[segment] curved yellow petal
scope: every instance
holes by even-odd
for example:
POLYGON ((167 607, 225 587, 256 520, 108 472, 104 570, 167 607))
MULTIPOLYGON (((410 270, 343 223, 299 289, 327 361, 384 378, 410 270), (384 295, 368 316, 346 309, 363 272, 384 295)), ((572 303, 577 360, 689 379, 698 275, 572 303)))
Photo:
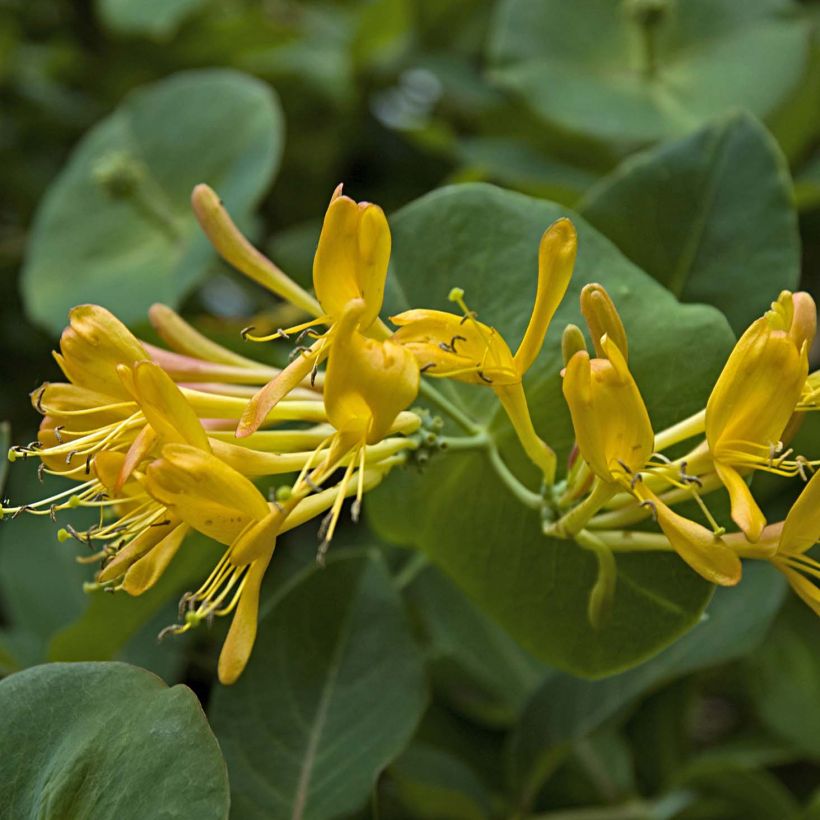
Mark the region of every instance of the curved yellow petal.
POLYGON ((820 471, 814 475, 803 489, 786 516, 780 540, 779 551, 787 553, 803 553, 820 540, 820 471))
POLYGON ((528 370, 540 351, 550 323, 568 288, 573 271, 577 250, 577 233, 571 221, 566 218, 559 218, 544 233, 539 245, 538 268, 538 281, 535 302, 528 326, 514 358, 517 370, 523 374, 528 370))
POLYGON ((365 308, 361 318, 362 329, 366 330, 376 319, 381 308, 391 248, 391 236, 386 217, 379 206, 364 202, 360 203, 340 194, 338 187, 326 212, 313 264, 313 279, 315 291, 324 311, 333 319, 337 319, 351 300, 364 299, 365 308))
POLYGON ((269 512, 269 506, 260 492, 249 480, 208 453, 186 444, 170 444, 163 447, 162 458, 148 465, 146 487, 151 495, 170 509, 174 514, 197 530, 223 543, 230 544, 251 522, 264 518, 269 512))
POLYGON ((391 340, 380 341, 363 336, 357 328, 366 307, 361 299, 350 303, 339 321, 333 345, 329 354, 324 389, 325 404, 329 420, 339 432, 359 434, 369 444, 375 443, 387 435, 396 418, 416 397, 419 387, 419 369, 412 354, 402 346, 391 340))
POLYGON ((742 565, 739 557, 712 531, 674 512, 642 483, 638 481, 634 493, 639 499, 652 505, 659 525, 678 555, 694 570, 709 582, 723 586, 733 586, 740 581, 742 573, 742 565))
POLYGON ((127 593, 133 596, 138 596, 154 586, 166 569, 182 544, 189 530, 189 525, 181 524, 176 527, 144 555, 138 558, 127 570, 123 579, 122 586, 127 593))
POLYGON ((820 588, 815 583, 784 563, 775 559, 771 563, 785 575, 793 591, 813 610, 816 615, 820 616, 820 588))
POLYGON ((755 500, 745 479, 733 468, 715 460, 714 465, 716 473, 728 491, 731 504, 731 516, 733 520, 744 533, 747 539, 753 543, 758 541, 767 523, 766 519, 755 500))
POLYGON ((243 412, 236 431, 237 438, 245 438, 258 430, 274 407, 309 375, 317 363, 320 343, 316 342, 310 349, 310 352, 301 353, 251 398, 243 412))
POLYGON ((400 328, 390 337, 412 353, 422 371, 428 376, 454 379, 473 384, 498 386, 520 382, 521 375, 509 347, 497 330, 474 319, 438 310, 413 309, 391 317, 391 321, 400 328))
POLYGON ((66 376, 74 384, 110 396, 127 398, 116 371, 117 364, 129 365, 149 357, 144 348, 123 323, 107 310, 97 305, 82 305, 72 309, 69 314, 69 325, 63 332, 60 342, 61 351, 55 357, 66 376))
POLYGON ((259 600, 261 584, 272 555, 272 549, 270 554, 257 560, 250 566, 230 629, 222 648, 218 663, 218 674, 220 682, 225 685, 230 685, 238 679, 248 662, 255 640, 257 631, 259 600))
POLYGON ((149 361, 142 361, 133 366, 134 387, 139 404, 148 422, 162 440, 168 443, 186 443, 206 451, 210 451, 207 435, 196 414, 177 386, 159 365, 149 361))

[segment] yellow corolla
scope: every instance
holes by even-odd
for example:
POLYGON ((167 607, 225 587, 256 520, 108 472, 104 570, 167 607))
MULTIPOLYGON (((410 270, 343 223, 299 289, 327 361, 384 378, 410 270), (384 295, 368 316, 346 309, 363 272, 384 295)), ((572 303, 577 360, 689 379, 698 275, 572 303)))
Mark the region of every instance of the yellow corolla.
POLYGON ((808 372, 808 352, 816 330, 816 307, 809 294, 784 291, 766 314, 751 325, 737 343, 715 385, 707 404, 705 425, 706 437, 716 473, 729 492, 733 519, 751 542, 757 540, 766 524, 765 517, 752 496, 743 474, 752 469, 772 469, 774 460, 782 445, 782 437, 801 397, 808 372))
POLYGON ((589 323, 600 356, 591 359, 586 350, 576 350, 567 364, 563 384, 563 390, 571 415, 580 454, 598 480, 589 497, 602 504, 617 491, 624 489, 649 508, 671 545, 685 562, 703 577, 714 584, 735 585, 741 578, 741 564, 736 554, 724 544, 716 533, 675 513, 643 483, 641 473, 654 450, 654 434, 646 406, 626 361, 626 338, 621 322, 607 294, 600 285, 590 285, 582 296, 582 304, 594 300, 595 319, 589 323), (610 337, 608 331, 612 331, 618 342, 610 337))
POLYGON ((231 560, 238 564, 244 564, 255 559, 278 532, 297 505, 320 485, 346 460, 346 469, 338 485, 336 498, 325 527, 321 556, 333 535, 354 470, 358 467, 357 510, 363 494, 368 444, 375 444, 387 436, 397 417, 416 397, 419 386, 419 369, 411 352, 392 341, 367 338, 360 331, 360 321, 369 317, 365 300, 351 300, 337 324, 335 341, 329 354, 324 391, 324 397, 328 418, 336 431, 327 441, 323 459, 311 471, 312 461, 307 463, 287 498, 282 500, 265 519, 247 531, 235 546, 231 560))
POLYGON ((478 321, 475 314, 466 307, 461 289, 451 291, 451 299, 459 304, 463 311, 461 315, 435 310, 415 309, 394 316, 390 319, 399 328, 392 338, 413 353, 422 372, 431 377, 450 378, 474 384, 490 386, 499 397, 528 455, 541 469, 550 484, 554 479, 555 457, 553 452, 538 436, 533 427, 521 381, 540 351, 550 323, 569 285, 577 251, 577 234, 570 220, 562 218, 551 225, 543 235, 539 247, 537 288, 534 306, 523 338, 514 356, 501 335, 496 329, 478 321))
MULTIPOLYGON (((351 302, 363 302, 363 307, 358 322, 361 332, 367 335, 377 320, 382 304, 391 246, 391 237, 387 220, 381 208, 371 203, 359 203, 343 195, 341 184, 334 193, 326 213, 314 259, 313 284, 323 313, 311 321, 285 332, 309 331, 313 326, 322 324, 329 327, 310 347, 301 351, 291 364, 252 398, 237 428, 237 437, 244 437, 254 432, 263 424, 268 413, 279 401, 308 376, 329 353, 336 335, 336 325, 351 302)), ((280 333, 265 337, 249 337, 260 339, 273 339, 280 333)))

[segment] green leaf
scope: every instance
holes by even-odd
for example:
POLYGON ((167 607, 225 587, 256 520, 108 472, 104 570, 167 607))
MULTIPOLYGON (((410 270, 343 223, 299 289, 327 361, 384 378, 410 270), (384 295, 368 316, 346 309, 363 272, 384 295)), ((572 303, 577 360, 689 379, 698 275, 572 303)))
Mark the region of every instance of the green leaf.
POLYGON ((782 289, 796 289, 800 273, 800 239, 788 167, 774 139, 750 115, 739 112, 682 139, 632 157, 590 190, 577 208, 589 222, 613 241, 626 256, 672 291, 683 302, 706 302, 722 310, 738 333, 763 312, 782 289))
POLYGON ((157 37, 167 37, 175 31, 183 21, 188 16, 198 7, 204 5, 207 0, 97 0, 98 13, 105 25, 116 31, 126 34, 141 34, 157 37))
MULTIPOLYGON (((694 625, 712 590, 673 554, 618 555, 618 588, 611 620, 598 631, 589 626, 586 611, 588 594, 595 578, 595 558, 572 543, 543 537, 537 512, 526 510, 498 480, 483 453, 458 452, 432 462, 422 475, 408 471, 393 476, 369 498, 367 508, 377 532, 390 541, 416 545, 428 553, 484 611, 497 620, 521 645, 539 659, 580 675, 599 676, 627 668, 650 656, 694 625)), ((387 310, 394 313, 411 306, 452 309, 446 298, 452 286, 465 287, 467 304, 501 332, 514 349, 527 324, 535 292, 538 242, 546 226, 568 211, 553 204, 478 184, 443 188, 402 209, 393 219, 394 251, 387 310)), ((713 308, 680 304, 663 288, 632 265, 601 235, 573 214, 579 233, 579 255, 572 286, 558 313, 543 352, 529 372, 525 384, 536 430, 557 450, 560 464, 571 448, 573 435, 560 384, 560 331, 566 321, 580 322, 577 296, 582 285, 594 279, 608 287, 630 333, 630 362, 658 431, 702 407, 733 341, 725 319, 713 308)), ((486 388, 438 381, 435 385, 474 419, 491 430, 511 468, 536 483, 494 395, 486 388)))
POLYGON ((627 4, 610 0, 588 0, 582 4, 554 0, 532 3, 527 0, 508 0, 499 5, 490 43, 491 77, 523 99, 544 120, 566 130, 609 142, 649 142, 681 135, 731 108, 744 107, 762 119, 773 114, 798 92, 809 64, 811 29, 807 20, 797 19, 796 6, 788 0, 756 0, 739 4, 733 0, 697 0, 661 4, 667 8, 652 31, 656 68, 651 71, 643 28, 627 4))
MULTIPOLYGON (((0 422, 0 455, 5 455, 8 451, 10 444, 10 426, 8 422, 0 422)), ((8 470, 9 460, 4 457, 0 459, 0 493, 4 490, 8 470)))
POLYGON ((406 588, 405 597, 424 633, 428 648, 428 663, 438 688, 455 707, 483 723, 504 726, 514 722, 543 679, 553 672, 523 650, 506 632, 477 607, 437 567, 427 566, 406 588))
POLYGON ((421 742, 414 742, 395 762, 389 769, 389 775, 408 817, 435 820, 481 820, 490 816, 490 799, 483 785, 474 772, 460 759, 445 751, 421 742))
POLYGON ((22 275, 22 289, 27 311, 33 320, 56 332, 63 327, 68 309, 79 303, 94 302, 108 307, 127 323, 143 319, 148 306, 157 300, 176 306, 214 259, 213 251, 199 229, 188 202, 194 185, 204 181, 216 189, 237 221, 246 221, 274 175, 282 148, 282 117, 272 89, 250 77, 228 69, 183 72, 132 94, 115 112, 95 126, 83 139, 39 206, 22 275))
POLYGON ((764 564, 746 562, 742 584, 735 588, 718 589, 703 620, 682 639, 639 667, 599 681, 584 681, 565 674, 558 674, 546 680, 530 702, 510 739, 508 751, 513 780, 524 788, 542 767, 543 758, 550 756, 554 748, 588 735, 636 698, 665 682, 707 667, 743 657, 763 641, 784 597, 785 584, 780 574, 764 564))
POLYGON ((765 642, 748 660, 747 669, 749 686, 758 714, 772 733, 797 745, 814 758, 820 759, 820 714, 816 708, 820 694, 820 661, 817 650, 820 627, 814 614, 801 602, 793 600, 782 612, 765 642))
POLYGON ((149 818, 220 820, 228 816, 229 797, 225 764, 195 695, 185 686, 166 687, 160 679, 142 669, 118 663, 47 664, 21 672, 0 681, 0 709, 4 724, 0 739, 0 756, 8 763, 0 768, 0 802, 7 817, 115 817, 121 820, 149 818))
POLYGON ((383 562, 376 552, 356 555, 331 555, 324 570, 312 565, 261 613, 258 638, 248 668, 234 686, 215 691, 209 714, 228 763, 233 791, 233 819, 278 817, 311 820, 335 817, 357 810, 366 803, 379 772, 399 754, 409 740, 424 709, 427 695, 421 656, 412 639, 400 599, 383 562))

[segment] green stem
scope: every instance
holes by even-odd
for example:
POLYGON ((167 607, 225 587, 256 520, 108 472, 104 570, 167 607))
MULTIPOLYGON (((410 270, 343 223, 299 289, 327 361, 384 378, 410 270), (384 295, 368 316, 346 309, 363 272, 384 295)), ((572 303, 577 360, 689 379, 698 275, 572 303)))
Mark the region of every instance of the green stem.
POLYGON ((482 431, 471 436, 465 437, 451 437, 443 436, 439 438, 440 446, 451 452, 465 451, 479 449, 487 449, 492 443, 487 431, 482 431))
POLYGON ((489 442, 487 449, 489 459, 498 476, 514 496, 526 507, 539 510, 543 507, 544 502, 541 495, 530 490, 522 483, 517 478, 502 459, 494 443, 489 442))
POLYGON ((596 539, 614 552, 650 552, 659 551, 674 552, 674 549, 664 534, 627 530, 595 530, 596 539))
POLYGON ((420 384, 420 394, 433 403, 466 431, 472 434, 476 434, 482 432, 482 428, 462 411, 456 405, 446 398, 434 387, 427 380, 422 380, 420 384))
POLYGON ((400 570, 394 577, 394 583, 397 589, 402 590, 411 584, 414 579, 429 565, 429 560, 426 554, 422 552, 415 552, 407 561, 400 570))
POLYGON ((573 537, 585 527, 587 523, 598 511, 618 490, 617 485, 607 484, 597 479, 591 492, 582 502, 573 508, 557 521, 545 528, 545 534, 552 535, 561 538, 568 538, 573 537))

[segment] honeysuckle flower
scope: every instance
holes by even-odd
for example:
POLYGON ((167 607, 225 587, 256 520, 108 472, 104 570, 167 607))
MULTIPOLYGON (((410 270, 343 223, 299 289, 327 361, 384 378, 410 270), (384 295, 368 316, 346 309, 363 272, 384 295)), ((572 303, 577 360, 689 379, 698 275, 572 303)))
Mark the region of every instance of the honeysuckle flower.
MULTIPOLYGON (((382 209, 371 203, 355 201, 343 194, 341 184, 334 192, 326 212, 314 259, 313 282, 319 309, 313 308, 314 318, 303 324, 265 336, 255 336, 246 331, 245 337, 258 341, 265 341, 303 331, 315 340, 308 348, 297 348, 298 355, 285 369, 252 397, 237 427, 237 438, 247 436, 258 430, 273 407, 316 370, 317 366, 328 356, 336 335, 336 326, 349 303, 360 300, 364 305, 359 321, 360 330, 365 335, 383 336, 377 325, 378 315, 381 308, 391 247, 390 229, 382 209), (311 329, 322 324, 327 328, 320 334, 311 329)), ((262 256, 252 249, 223 212, 220 218, 213 212, 210 219, 199 218, 212 240, 217 233, 212 225, 228 223, 234 231, 226 241, 229 228, 222 228, 222 239, 216 246, 224 256, 244 270, 251 267, 237 247, 245 248, 245 257, 252 252, 257 261, 262 256)), ((199 213, 204 210, 195 193, 194 200, 199 213)), ((284 296, 292 300, 293 294, 290 288, 284 296)))
MULTIPOLYGON (((328 478, 345 458, 348 462, 332 510, 323 531, 324 537, 320 553, 321 559, 333 535, 346 491, 354 470, 358 465, 360 481, 364 478, 368 455, 367 444, 374 445, 388 435, 398 416, 417 396, 419 385, 419 370, 412 353, 393 341, 368 338, 361 333, 361 322, 369 320, 368 304, 362 299, 355 299, 348 303, 335 328, 336 337, 329 355, 324 388, 324 399, 328 417, 335 431, 317 451, 321 456, 318 464, 307 463, 288 496, 262 521, 243 535, 233 552, 232 561, 242 564, 255 560, 267 541, 277 533, 296 506, 328 478)), ((361 484, 356 492, 355 517, 364 491, 361 484)), ((412 443, 400 440, 396 443, 402 448, 412 443)))
POLYGON ((539 245, 537 291, 528 327, 514 356, 507 343, 496 329, 479 321, 475 313, 466 307, 461 289, 451 291, 451 299, 459 304, 463 312, 459 315, 437 310, 413 309, 390 318, 398 328, 392 338, 414 353, 422 373, 435 378, 450 378, 469 383, 490 386, 500 399, 527 454, 541 469, 548 483, 553 482, 555 470, 555 454, 538 436, 534 429, 522 385, 524 375, 540 352, 548 327, 569 285, 577 251, 577 234, 570 220, 561 217, 544 232, 539 245))
MULTIPOLYGON (((169 444, 163 448, 161 458, 151 463, 147 470, 146 486, 152 496, 163 503, 172 517, 225 545, 227 549, 212 572, 196 592, 184 596, 181 606, 184 622, 168 628, 167 632, 182 633, 215 616, 234 614, 230 629, 219 656, 218 671, 220 682, 232 684, 243 671, 250 656, 256 636, 260 585, 275 549, 278 535, 312 519, 336 505, 341 491, 343 498, 354 489, 347 484, 314 493, 294 504, 276 531, 258 526, 279 510, 276 502, 267 502, 256 487, 245 477, 211 454, 187 444, 169 444), (251 561, 236 561, 235 552, 248 532, 254 532, 257 551, 251 561)), ((391 465, 383 461, 357 474, 357 485, 365 492, 378 484, 391 465)))
MULTIPOLYGON (((600 357, 591 358, 586 350, 578 350, 571 356, 564 373, 563 392, 571 414, 578 450, 597 480, 590 495, 590 506, 600 506, 618 490, 626 490, 641 504, 648 507, 671 545, 684 561, 704 578, 716 584, 733 585, 741 579, 741 564, 736 554, 724 544, 716 533, 677 514, 643 482, 642 473, 654 449, 654 433, 646 406, 626 361, 626 338, 624 333, 617 344, 606 332, 595 342, 600 357)), ((601 324, 593 323, 591 329, 623 328, 616 313, 601 324)), ((589 291, 600 305, 612 305, 600 285, 589 291)), ((571 512, 567 517, 572 530, 573 520, 571 512)))
POLYGON ((766 519, 752 495, 743 475, 752 469, 777 470, 776 458, 782 447, 783 434, 801 398, 808 371, 808 352, 816 330, 816 307, 809 294, 784 291, 766 314, 751 325, 738 341, 713 389, 706 408, 706 436, 714 468, 730 495, 732 518, 750 541, 757 541, 766 525, 766 519))

